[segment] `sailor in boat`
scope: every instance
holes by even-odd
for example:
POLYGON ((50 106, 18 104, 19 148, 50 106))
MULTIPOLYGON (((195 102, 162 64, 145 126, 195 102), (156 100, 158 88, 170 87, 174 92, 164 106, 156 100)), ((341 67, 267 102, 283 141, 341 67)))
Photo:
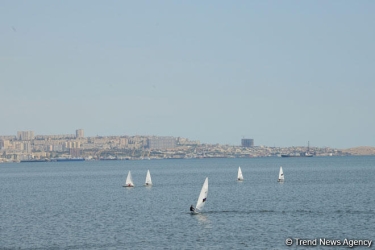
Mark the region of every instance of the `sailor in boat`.
POLYGON ((190 210, 191 212, 195 212, 195 209, 193 205, 191 205, 190 210))

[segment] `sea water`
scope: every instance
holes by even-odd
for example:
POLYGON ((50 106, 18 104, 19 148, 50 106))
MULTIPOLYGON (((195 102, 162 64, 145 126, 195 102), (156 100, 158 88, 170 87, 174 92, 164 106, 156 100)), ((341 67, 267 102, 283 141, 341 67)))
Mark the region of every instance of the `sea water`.
MULTIPOLYGON (((302 242, 316 243, 314 249, 348 249, 346 245, 331 247, 321 245, 322 239, 331 241, 358 240, 375 240, 375 157, 337 157, 281 158, 268 158, 159 160, 121 161, 103 161, 0 164, 0 249, 209 249, 305 249, 307 246, 296 246, 302 242), (197 215, 190 215, 189 205, 195 205, 206 176, 209 180, 208 197, 203 211, 197 215), (132 170, 135 188, 123 188, 128 170, 132 170), (153 186, 143 187, 148 168, 150 170, 153 186), (285 183, 277 183, 280 165, 284 168, 285 183), (244 176, 244 181, 237 182, 237 172, 240 165, 244 176), (285 245, 289 238, 293 246, 285 245)), ((360 249, 368 248, 362 245, 360 249)))

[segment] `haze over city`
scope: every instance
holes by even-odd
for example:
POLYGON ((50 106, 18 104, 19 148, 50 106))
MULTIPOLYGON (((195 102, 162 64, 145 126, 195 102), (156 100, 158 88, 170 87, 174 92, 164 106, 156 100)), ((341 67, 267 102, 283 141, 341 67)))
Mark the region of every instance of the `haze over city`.
POLYGON ((85 128, 85 136, 108 135, 147 135, 184 137, 206 143, 239 145, 241 138, 253 138, 256 145, 284 147, 310 144, 317 147, 349 148, 359 146, 375 146, 374 83, 375 34, 373 30, 375 23, 375 1, 204 1, 175 2, 171 1, 76 1, 53 2, 49 1, 3 1, 0 5, 0 66, 1 120, 0 135, 14 135, 19 131, 33 130, 37 134, 66 134, 78 128, 85 128))

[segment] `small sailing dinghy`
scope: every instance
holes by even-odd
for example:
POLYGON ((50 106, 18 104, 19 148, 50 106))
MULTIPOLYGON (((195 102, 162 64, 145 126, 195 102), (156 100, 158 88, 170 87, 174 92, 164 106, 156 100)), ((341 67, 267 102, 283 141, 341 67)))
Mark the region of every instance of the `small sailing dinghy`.
POLYGON ((152 184, 151 175, 150 177, 150 172, 148 169, 145 181, 145 186, 151 186, 152 184))
POLYGON ((122 187, 134 187, 134 184, 132 178, 131 171, 129 171, 127 176, 125 185, 122 187))
POLYGON ((239 181, 243 181, 244 180, 240 166, 238 169, 238 175, 237 180, 239 181))
POLYGON ((198 214, 203 208, 205 204, 207 198, 208 190, 208 177, 206 177, 206 178, 203 185, 199 196, 197 202, 195 209, 192 209, 194 210, 190 212, 193 214, 198 214))
POLYGON ((283 182, 284 180, 284 176, 282 167, 280 167, 279 175, 278 182, 283 182))

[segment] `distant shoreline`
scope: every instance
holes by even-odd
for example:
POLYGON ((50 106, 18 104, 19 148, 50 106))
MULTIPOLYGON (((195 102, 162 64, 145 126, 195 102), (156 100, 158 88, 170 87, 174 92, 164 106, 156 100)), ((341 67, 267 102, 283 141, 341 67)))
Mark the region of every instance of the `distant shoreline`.
MULTIPOLYGON (((52 162, 75 162, 79 161, 84 162, 84 161, 88 162, 103 161, 137 161, 158 160, 194 160, 215 159, 243 159, 270 158, 286 158, 284 157, 271 156, 265 157, 261 156, 263 157, 211 157, 189 158, 161 158, 141 159, 137 158, 133 159, 126 158, 118 159, 99 159, 101 160, 94 159, 90 159, 84 160, 86 159, 76 160, 64 160, 60 161, 52 160, 24 160, 17 162, 0 162, 1 163, 31 163, 52 162)), ((325 156, 315 156, 315 158, 326 157, 358 157, 375 156, 375 154, 369 155, 356 155, 352 154, 354 155, 347 155, 325 156)), ((306 157, 286 157, 289 158, 306 158, 306 157)), ((308 157, 307 158, 311 158, 312 157, 308 157)))

